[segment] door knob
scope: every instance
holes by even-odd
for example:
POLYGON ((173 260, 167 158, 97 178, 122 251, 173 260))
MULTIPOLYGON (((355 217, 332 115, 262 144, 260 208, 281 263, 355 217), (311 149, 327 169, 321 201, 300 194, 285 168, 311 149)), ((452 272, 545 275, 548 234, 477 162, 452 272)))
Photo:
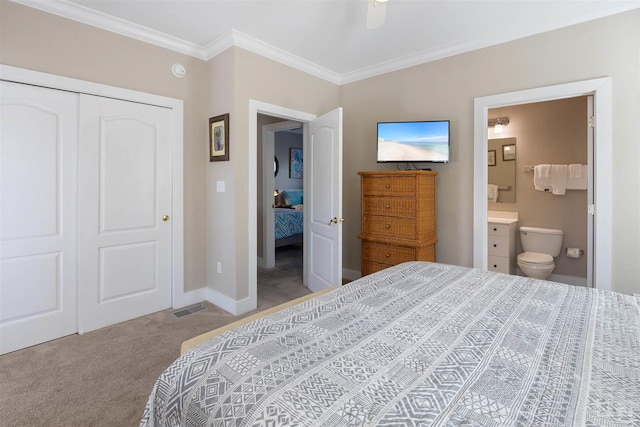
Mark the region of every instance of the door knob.
POLYGON ((162 220, 166 222, 167 221, 169 220, 169 216, 168 215, 164 215, 162 218, 162 220))
POLYGON ((337 224, 344 222, 344 218, 339 218, 335 217, 330 220, 328 225, 337 224))

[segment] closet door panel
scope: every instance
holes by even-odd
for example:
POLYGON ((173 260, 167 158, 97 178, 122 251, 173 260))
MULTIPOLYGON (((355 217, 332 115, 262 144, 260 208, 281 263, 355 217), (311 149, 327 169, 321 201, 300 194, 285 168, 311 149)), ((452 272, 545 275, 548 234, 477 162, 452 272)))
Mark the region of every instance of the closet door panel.
POLYGON ((76 274, 77 208, 77 161, 78 95, 66 92, 16 83, 0 82, 1 105, 0 120, 0 353, 5 353, 77 332, 77 278, 76 274))
POLYGON ((80 95, 80 177, 79 302, 79 332, 85 332, 168 308, 171 304, 171 206, 172 202, 171 167, 171 130, 170 109, 87 95, 80 95))

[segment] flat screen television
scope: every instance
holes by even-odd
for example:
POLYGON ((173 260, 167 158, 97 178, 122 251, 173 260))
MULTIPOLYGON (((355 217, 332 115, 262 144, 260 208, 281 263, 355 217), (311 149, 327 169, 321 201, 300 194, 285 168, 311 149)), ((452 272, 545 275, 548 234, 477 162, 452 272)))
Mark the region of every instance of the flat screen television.
POLYGON ((377 162, 406 162, 410 163, 414 162, 447 163, 450 157, 450 120, 441 120, 438 121, 377 122, 377 162))

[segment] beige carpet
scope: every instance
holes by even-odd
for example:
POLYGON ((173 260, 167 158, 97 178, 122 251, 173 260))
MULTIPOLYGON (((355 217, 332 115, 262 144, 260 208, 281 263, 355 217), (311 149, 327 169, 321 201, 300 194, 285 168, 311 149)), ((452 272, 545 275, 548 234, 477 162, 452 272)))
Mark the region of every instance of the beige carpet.
MULTIPOLYGON (((241 318, 230 314, 207 303, 209 309, 178 318, 172 315, 173 310, 167 310, 82 335, 73 335, 5 355, 0 356, 0 426, 138 426, 149 394, 157 377, 179 355, 181 342, 241 318)), ((259 270, 258 309, 249 315, 311 292, 301 284, 301 249, 288 248, 278 251, 276 268, 270 271, 259 270)))

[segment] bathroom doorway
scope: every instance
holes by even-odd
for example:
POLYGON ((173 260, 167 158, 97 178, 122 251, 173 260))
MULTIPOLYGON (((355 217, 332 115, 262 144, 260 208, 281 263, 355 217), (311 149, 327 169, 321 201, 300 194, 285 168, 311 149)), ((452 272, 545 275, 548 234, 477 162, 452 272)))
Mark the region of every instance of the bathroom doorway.
POLYGON ((594 100, 593 107, 593 116, 597 118, 597 126, 592 128, 593 148, 589 155, 588 163, 593 166, 593 177, 589 183, 589 195, 590 201, 587 205, 593 222, 588 239, 588 245, 592 246, 592 263, 587 272, 588 278, 587 283, 600 289, 611 290, 611 271, 612 243, 610 230, 612 225, 611 199, 612 155, 611 145, 612 125, 612 98, 610 78, 596 79, 489 96, 475 99, 474 134, 474 267, 486 269, 487 261, 487 215, 488 205, 487 196, 488 174, 487 168, 488 156, 488 121, 490 109, 592 95, 594 100))
MULTIPOLYGON (((489 123, 499 118, 508 125, 501 127, 490 126, 488 130, 489 153, 494 156, 493 162, 488 162, 488 182, 492 190, 498 186, 493 197, 488 197, 488 210, 492 212, 513 212, 518 214, 517 227, 523 226, 556 229, 562 230, 564 234, 560 255, 554 258, 554 268, 548 280, 582 286, 589 286, 588 269, 592 252, 589 247, 589 233, 588 208, 591 192, 588 186, 588 176, 592 175, 589 169, 594 163, 589 161, 592 150, 589 145, 588 108, 590 96, 580 96, 489 109, 489 123), (570 165, 581 172, 580 186, 573 185, 576 179, 571 180, 568 187, 565 179, 562 187, 552 192, 550 188, 534 186, 534 166, 539 164, 570 165), (569 257, 577 250, 578 258, 569 257), (566 248, 577 249, 568 252, 566 248)), ((516 255, 523 252, 519 235, 516 231, 516 255)))

